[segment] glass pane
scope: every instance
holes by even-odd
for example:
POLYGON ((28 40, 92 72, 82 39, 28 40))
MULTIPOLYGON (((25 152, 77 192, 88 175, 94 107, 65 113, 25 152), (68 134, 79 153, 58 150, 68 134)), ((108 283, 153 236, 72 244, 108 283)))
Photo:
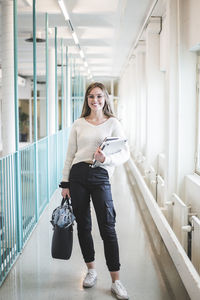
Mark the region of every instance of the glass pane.
POLYGON ((18 2, 18 87, 19 109, 19 143, 27 143, 32 142, 33 138, 32 127, 32 107, 31 103, 32 93, 31 95, 33 72, 33 54, 32 31, 32 8, 28 7, 24 4, 18 2), (26 27, 23 25, 26 24, 26 27))
MULTIPOLYGON (((2 146, 2 102, 1 87, 0 88, 0 156, 1 158, 2 146)), ((1 55, 2 57, 2 52, 1 45, 0 43, 0 65, 1 63, 2 59, 1 55)), ((2 71, 0 68, 0 87, 2 83, 2 71)), ((0 36, 2 36, 2 32, 1 23, 0 26, 0 36)), ((1 10, 1 3, 0 5, 0 17, 2 13, 1 10)))
POLYGON ((37 32, 36 36, 37 46, 37 117, 38 135, 38 139, 40 139, 46 136, 46 82, 46 52, 45 25, 45 13, 43 12, 37 11, 37 32))

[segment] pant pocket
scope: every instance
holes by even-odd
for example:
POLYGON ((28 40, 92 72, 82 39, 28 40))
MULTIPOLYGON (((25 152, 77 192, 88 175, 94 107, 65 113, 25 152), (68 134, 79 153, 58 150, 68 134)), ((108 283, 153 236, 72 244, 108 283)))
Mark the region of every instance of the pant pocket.
POLYGON ((106 222, 109 224, 115 224, 116 220, 116 213, 114 208, 113 205, 112 201, 109 201, 112 203, 109 203, 109 202, 105 204, 106 208, 106 222))

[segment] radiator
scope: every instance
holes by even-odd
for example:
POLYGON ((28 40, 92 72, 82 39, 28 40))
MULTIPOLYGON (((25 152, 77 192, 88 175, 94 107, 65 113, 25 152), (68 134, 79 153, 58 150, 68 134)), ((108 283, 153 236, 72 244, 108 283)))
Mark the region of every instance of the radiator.
POLYGON ((158 204, 160 207, 164 207, 165 205, 165 183, 163 178, 159 175, 157 175, 157 194, 156 192, 157 197, 156 199, 158 204))
POLYGON ((158 173, 157 171, 158 175, 160 175, 164 180, 165 178, 165 174, 166 166, 165 168, 166 161, 165 154, 161 153, 159 154, 158 155, 158 161, 157 159, 158 165, 158 173))
POLYGON ((151 166, 149 169, 148 180, 149 178, 148 182, 150 190, 152 193, 155 199, 157 198, 156 194, 157 184, 157 175, 155 169, 151 166))
POLYGON ((188 244, 188 232, 182 229, 184 228, 181 228, 188 225, 188 219, 189 209, 183 201, 174 193, 175 194, 172 194, 173 215, 172 223, 173 225, 173 230, 186 252, 187 254, 188 244))
POLYGON ((137 156, 136 163, 142 175, 145 176, 146 162, 146 157, 140 152, 137 156))
POLYGON ((192 249, 191 258, 193 264, 199 274, 200 274, 200 220, 198 217, 194 216, 191 217, 192 229, 192 246, 191 244, 192 249))
MULTIPOLYGON (((184 250, 181 244, 166 219, 161 212, 159 207, 144 181, 144 177, 140 173, 134 162, 130 159, 128 163, 130 170, 134 178, 135 182, 139 188, 144 198, 146 204, 157 227, 166 246, 179 273, 184 285, 186 288, 191 299, 194 300, 199 300, 200 290, 200 277, 193 264, 184 250)), ((189 210, 181 200, 179 201, 178 196, 174 195, 173 200, 173 205, 170 204, 171 208, 179 203, 183 204, 183 213, 185 208, 189 210)), ((181 225, 178 227, 181 228, 181 225)), ((187 222, 184 224, 188 224, 187 222)))

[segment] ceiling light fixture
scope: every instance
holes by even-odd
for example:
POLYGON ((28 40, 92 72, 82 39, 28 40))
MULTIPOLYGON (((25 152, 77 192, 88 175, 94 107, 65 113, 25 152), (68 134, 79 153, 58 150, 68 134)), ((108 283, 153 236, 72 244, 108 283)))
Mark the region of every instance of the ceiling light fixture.
POLYGON ((63 13, 65 20, 69 20, 70 19, 69 16, 68 12, 66 8, 63 0, 58 0, 58 3, 63 13))
POLYGON ((83 50, 80 50, 79 53, 82 59, 83 57, 84 59, 84 55, 83 50))
POLYGON ((76 45, 80 44, 79 43, 78 37, 77 36, 74 30, 72 33, 72 36, 76 45))
POLYGON ((74 40, 75 44, 78 48, 79 49, 79 53, 82 59, 83 59, 84 65, 87 69, 88 67, 88 65, 86 61, 85 60, 85 56, 83 51, 80 46, 78 38, 76 33, 71 22, 67 9, 63 0, 58 0, 58 3, 61 9, 65 19, 68 23, 68 25, 71 31, 72 36, 74 40))

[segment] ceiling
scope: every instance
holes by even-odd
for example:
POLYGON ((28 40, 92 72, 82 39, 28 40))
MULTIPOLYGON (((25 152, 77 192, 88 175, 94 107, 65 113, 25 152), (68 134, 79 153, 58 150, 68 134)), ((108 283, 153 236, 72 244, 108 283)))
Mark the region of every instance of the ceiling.
MULTIPOLYGON (((120 73, 132 46, 136 39, 145 20, 146 16, 155 0, 64 0, 67 9, 72 23, 78 37, 80 46, 84 53, 90 71, 94 78, 101 77, 115 78, 120 76, 120 73)), ((58 64, 60 61, 60 41, 63 37, 63 45, 68 46, 69 50, 76 58, 76 64, 79 65, 81 72, 87 75, 87 71, 72 38, 71 33, 62 13, 57 0, 36 0, 37 18, 37 30, 43 38, 45 35, 45 13, 48 12, 49 16, 49 44, 54 46, 54 39, 55 25, 58 29, 58 45, 59 51, 58 64)), ((18 28, 19 72, 21 76, 32 76, 32 44, 24 41, 32 35, 32 14, 31 0, 18 0, 18 28)), ((38 76, 44 76, 45 72, 45 43, 37 44, 37 68, 38 76)))

